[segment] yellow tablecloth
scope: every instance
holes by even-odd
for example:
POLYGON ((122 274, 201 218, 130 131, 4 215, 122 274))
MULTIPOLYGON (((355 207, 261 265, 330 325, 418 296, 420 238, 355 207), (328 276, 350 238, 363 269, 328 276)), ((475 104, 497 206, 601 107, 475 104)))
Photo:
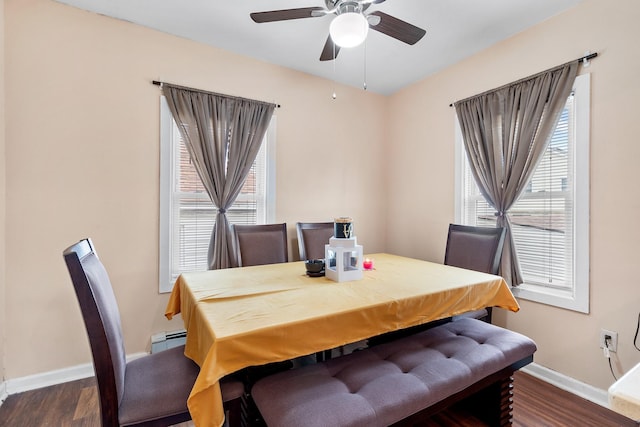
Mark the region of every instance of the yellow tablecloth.
POLYGON ((416 325, 489 306, 495 306, 518 312, 519 307, 508 286, 501 277, 388 254, 367 255, 375 260, 375 270, 365 272, 362 280, 338 283, 324 277, 312 278, 306 276, 303 262, 296 262, 183 274, 176 282, 165 313, 167 319, 180 312, 187 332, 185 354, 202 368, 188 400, 188 406, 196 426, 222 426, 224 417, 218 379, 245 367, 286 360, 361 340, 383 333, 416 325))

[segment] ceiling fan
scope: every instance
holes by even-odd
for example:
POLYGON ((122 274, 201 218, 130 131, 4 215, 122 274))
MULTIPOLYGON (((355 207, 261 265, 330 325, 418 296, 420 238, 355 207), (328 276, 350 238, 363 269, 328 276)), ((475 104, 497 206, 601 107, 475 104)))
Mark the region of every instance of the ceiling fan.
POLYGON ((399 19, 379 11, 365 13, 372 4, 382 3, 386 0, 324 0, 326 7, 311 7, 277 10, 251 13, 250 16, 255 23, 263 23, 305 18, 321 17, 332 14, 337 16, 332 19, 330 32, 320 57, 321 62, 335 59, 341 47, 353 47, 357 41, 362 42, 366 36, 368 28, 372 29, 408 44, 412 45, 418 42, 425 34, 425 30, 399 19), (346 42, 339 42, 339 23, 352 26, 347 28, 359 31, 358 40, 350 40, 346 42))

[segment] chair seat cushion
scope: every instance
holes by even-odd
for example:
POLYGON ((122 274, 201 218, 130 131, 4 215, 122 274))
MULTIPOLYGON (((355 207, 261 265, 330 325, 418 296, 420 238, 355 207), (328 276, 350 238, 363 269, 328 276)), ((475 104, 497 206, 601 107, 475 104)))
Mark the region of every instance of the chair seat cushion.
POLYGON ((233 400, 241 398, 244 393, 244 384, 239 380, 232 377, 224 377, 220 382, 221 391, 223 402, 227 402, 233 400))
POLYGON ((184 356, 184 346, 180 346, 130 361, 126 364, 124 394, 119 409, 120 425, 128 425, 187 412, 187 400, 199 372, 199 367, 191 360, 184 356))

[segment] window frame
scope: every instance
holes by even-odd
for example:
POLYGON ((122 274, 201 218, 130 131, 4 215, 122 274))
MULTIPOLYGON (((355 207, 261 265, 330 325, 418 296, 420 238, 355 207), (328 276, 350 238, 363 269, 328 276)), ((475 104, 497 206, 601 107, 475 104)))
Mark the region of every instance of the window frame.
MULTIPOLYGON (((514 295, 519 298, 584 313, 589 313, 589 260, 590 238, 589 234, 590 212, 590 176, 589 172, 590 152, 590 74, 584 74, 576 77, 573 88, 575 123, 574 159, 575 163, 573 197, 574 206, 573 211, 573 283, 570 289, 556 289, 529 283, 525 283, 511 288, 514 295)), ((464 217, 462 198, 465 160, 465 155, 459 123, 456 115, 454 115, 455 129, 455 221, 461 224, 464 217)))
MULTIPOLYGON (((159 293, 167 293, 172 291, 175 280, 180 273, 172 274, 172 251, 174 247, 172 228, 174 220, 172 206, 173 188, 176 170, 174 166, 178 150, 177 144, 179 140, 174 137, 177 128, 170 111, 165 96, 160 96, 160 151, 159 238, 159 293)), ((276 180, 275 171, 275 156, 276 152, 275 143, 277 119, 275 115, 273 115, 266 133, 262 149, 265 157, 264 162, 264 173, 262 177, 264 181, 264 193, 265 201, 264 206, 257 206, 257 213, 258 223, 269 223, 274 221, 275 215, 275 202, 276 198, 275 191, 276 180)), ((209 201, 208 197, 205 192, 203 196, 209 201)))

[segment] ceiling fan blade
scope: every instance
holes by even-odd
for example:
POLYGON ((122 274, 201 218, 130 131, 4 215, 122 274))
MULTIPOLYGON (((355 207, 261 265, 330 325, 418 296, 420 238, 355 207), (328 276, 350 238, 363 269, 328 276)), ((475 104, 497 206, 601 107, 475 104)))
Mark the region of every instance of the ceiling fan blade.
POLYGON ((324 47, 320 57, 320 61, 327 61, 334 60, 337 56, 339 52, 340 48, 339 46, 334 44, 330 36, 328 36, 324 47))
POLYGON ((380 22, 375 25, 371 25, 370 28, 411 45, 416 43, 426 34, 425 30, 408 23, 392 16, 379 11, 374 11, 368 15, 380 17, 380 22))
POLYGON ((323 14, 315 14, 314 12, 326 11, 325 9, 320 7, 308 7, 306 8, 301 8, 277 10, 262 12, 255 12, 250 14, 251 19, 257 23, 263 23, 288 20, 314 17, 319 16, 323 16, 323 14))

